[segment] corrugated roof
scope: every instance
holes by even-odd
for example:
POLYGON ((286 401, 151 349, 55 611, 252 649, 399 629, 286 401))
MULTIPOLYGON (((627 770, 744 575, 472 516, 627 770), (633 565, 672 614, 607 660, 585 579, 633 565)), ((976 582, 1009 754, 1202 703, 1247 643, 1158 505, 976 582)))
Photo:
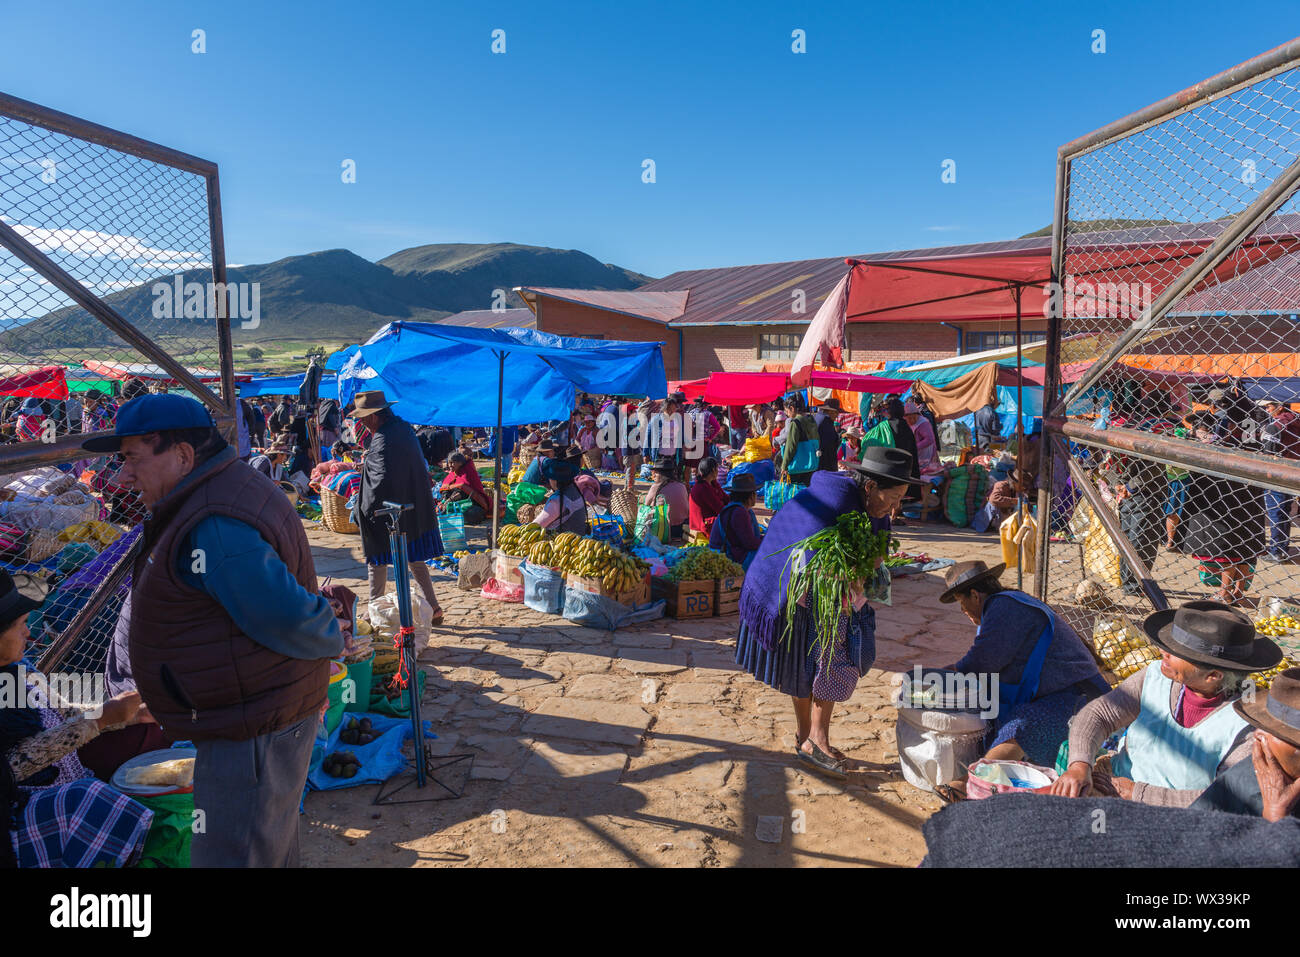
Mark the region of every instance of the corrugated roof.
POLYGON ((530 308, 508 308, 503 310, 467 310, 442 318, 439 322, 443 324, 479 328, 511 327, 536 328, 536 316, 530 308))
MULTIPOLYGON (((785 262, 675 272, 629 292, 525 287, 517 291, 533 307, 538 294, 666 323, 671 328, 705 325, 806 325, 848 268, 846 258, 869 263, 904 263, 914 261, 1039 254, 1050 257, 1051 236, 1038 236, 1018 239, 785 262)), ((1287 255, 1188 299, 1197 310, 1294 311, 1300 298, 1300 253, 1287 255)), ((1231 220, 1226 219, 1207 222, 1167 224, 1085 231, 1073 222, 1066 247, 1069 258, 1082 257, 1085 264, 1098 247, 1130 246, 1142 248, 1159 245, 1202 242, 1218 235, 1231 220)), ((1291 242, 1300 230, 1300 214, 1275 215, 1250 238, 1255 242, 1291 242)), ((1181 303, 1174 312, 1186 309, 1181 303)))
POLYGON ((549 287, 520 287, 516 291, 531 308, 535 309, 536 296, 541 296, 595 307, 666 324, 682 315, 690 292, 680 288, 649 290, 645 287, 629 291, 572 289, 549 287))

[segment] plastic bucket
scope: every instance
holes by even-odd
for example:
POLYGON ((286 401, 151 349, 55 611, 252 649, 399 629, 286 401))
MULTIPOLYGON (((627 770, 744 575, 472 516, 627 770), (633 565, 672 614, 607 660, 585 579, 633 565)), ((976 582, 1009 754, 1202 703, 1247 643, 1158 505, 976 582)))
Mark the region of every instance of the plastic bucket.
POLYGON ((326 731, 331 734, 341 721, 344 710, 343 696, 344 680, 348 674, 348 668, 340 661, 335 660, 330 663, 331 668, 328 689, 328 704, 325 717, 326 731))
POLYGON ((364 659, 346 664, 347 672, 346 676, 352 683, 354 701, 344 703, 343 712, 364 712, 368 710, 373 671, 374 653, 373 651, 364 659))
POLYGON ((896 748, 904 778, 912 785, 924 791, 933 791, 935 785, 966 778, 966 767, 982 756, 989 722, 974 715, 959 712, 899 707, 896 729, 896 748))

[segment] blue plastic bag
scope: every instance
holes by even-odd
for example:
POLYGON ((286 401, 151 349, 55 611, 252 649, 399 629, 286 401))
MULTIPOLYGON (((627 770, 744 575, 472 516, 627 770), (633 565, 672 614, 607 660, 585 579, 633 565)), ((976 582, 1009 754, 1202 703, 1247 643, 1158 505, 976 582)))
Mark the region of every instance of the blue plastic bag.
MULTIPOLYGON (((403 743, 412 738, 411 718, 389 717, 373 713, 351 713, 346 717, 369 718, 375 731, 379 731, 379 737, 367 745, 350 745, 342 742, 339 737, 347 722, 343 721, 322 743, 323 723, 318 726, 318 735, 307 779, 308 787, 314 790, 336 789, 371 783, 381 783, 408 768, 408 759, 402 752, 403 743), (335 778, 325 773, 321 766, 325 757, 338 751, 351 751, 362 762, 357 773, 353 778, 335 778)), ((438 736, 429 730, 431 722, 425 721, 425 737, 432 740, 438 736)))
POLYGON ((662 618, 665 612, 666 602, 662 599, 641 606, 629 607, 597 594, 566 586, 564 590, 563 617, 588 628, 612 631, 625 626, 662 618))
POLYGON ((524 583, 524 604, 531 609, 550 614, 559 615, 562 611, 565 603, 563 574, 556 570, 524 561, 518 567, 524 583))
POLYGON ((445 554, 453 554, 457 551, 466 550, 468 546, 464 530, 464 517, 460 514, 446 514, 438 514, 439 531, 445 554))

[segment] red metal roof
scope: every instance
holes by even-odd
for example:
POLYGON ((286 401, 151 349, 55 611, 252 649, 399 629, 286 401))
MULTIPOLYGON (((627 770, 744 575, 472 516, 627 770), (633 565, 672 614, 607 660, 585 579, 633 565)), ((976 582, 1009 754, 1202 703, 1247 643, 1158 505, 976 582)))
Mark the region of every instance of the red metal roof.
POLYGON ((581 304, 666 324, 682 315, 686 305, 689 292, 679 286, 675 288, 650 290, 646 287, 628 291, 571 289, 548 287, 521 287, 518 291, 521 297, 532 305, 538 295, 559 300, 581 304))

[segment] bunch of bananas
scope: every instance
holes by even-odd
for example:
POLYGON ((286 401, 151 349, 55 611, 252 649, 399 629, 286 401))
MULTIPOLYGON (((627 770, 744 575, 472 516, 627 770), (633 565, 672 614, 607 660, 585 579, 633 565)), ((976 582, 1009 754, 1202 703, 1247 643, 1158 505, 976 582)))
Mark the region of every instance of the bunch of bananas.
POLYGON ((584 577, 600 579, 605 590, 611 593, 621 593, 635 588, 644 578, 649 567, 646 563, 603 542, 592 539, 579 539, 566 553, 567 571, 584 577))
POLYGON ((1289 615, 1265 617, 1256 622, 1256 630, 1261 634, 1271 637, 1277 637, 1289 634, 1292 630, 1300 629, 1300 621, 1289 615))
POLYGON ((691 549, 689 554, 677 561, 670 570, 667 577, 672 581, 698 581, 743 575, 743 568, 721 553, 705 547, 691 549))
POLYGON ((1282 661, 1276 666, 1268 671, 1252 675, 1251 679, 1254 683, 1256 688, 1261 689, 1268 689, 1274 677, 1281 672, 1289 668, 1300 666, 1300 663, 1289 657, 1284 657, 1282 661))
POLYGON ((578 555, 584 539, 580 536, 572 532, 561 532, 552 541, 552 558, 550 565, 566 572, 575 571, 578 563, 578 555))
POLYGON ((530 549, 533 544, 543 539, 544 533, 540 526, 531 523, 526 525, 511 525, 502 527, 499 531, 498 542, 498 547, 507 555, 518 557, 527 557, 530 549))
POLYGON ((1121 680, 1142 669, 1150 662, 1159 658, 1160 654, 1133 625, 1121 619, 1101 619, 1094 625, 1093 636, 1094 649, 1103 666, 1112 672, 1121 680))

